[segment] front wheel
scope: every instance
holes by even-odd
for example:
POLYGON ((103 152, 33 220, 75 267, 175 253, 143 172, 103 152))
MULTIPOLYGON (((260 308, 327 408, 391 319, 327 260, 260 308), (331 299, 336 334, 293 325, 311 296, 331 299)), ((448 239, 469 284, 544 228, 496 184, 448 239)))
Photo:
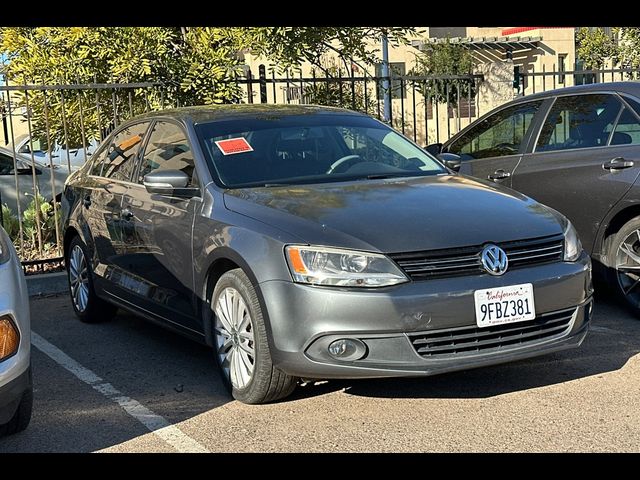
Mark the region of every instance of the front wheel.
POLYGON ((617 293, 632 310, 636 315, 640 316, 640 216, 628 221, 609 241, 607 255, 609 270, 609 284, 614 286, 617 293))
POLYGON ((244 403, 257 404, 279 400, 291 394, 296 386, 297 379, 280 371, 273 366, 267 339, 267 334, 261 309, 256 292, 246 274, 240 269, 235 269, 224 274, 217 283, 212 296, 214 346, 217 361, 225 384, 234 398, 244 403))

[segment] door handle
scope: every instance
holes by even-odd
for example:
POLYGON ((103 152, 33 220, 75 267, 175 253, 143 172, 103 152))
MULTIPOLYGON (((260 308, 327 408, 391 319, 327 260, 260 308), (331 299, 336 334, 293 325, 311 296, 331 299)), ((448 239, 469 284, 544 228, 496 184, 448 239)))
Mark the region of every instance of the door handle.
POLYGON ((121 211, 121 218, 125 220, 129 220, 134 217, 133 211, 132 213, 131 210, 127 208, 123 208, 121 211))
POLYGON ((497 180, 503 180, 509 178, 511 175, 511 173, 506 171, 502 169, 498 169, 493 173, 488 175, 488 179, 496 181, 497 180))
POLYGON ((634 166, 634 161, 630 160, 626 160, 622 157, 617 157, 607 162, 605 162, 602 166, 604 170, 614 171, 619 170, 630 168, 634 166))
POLYGON ((83 200, 83 204, 85 208, 89 208, 91 205, 91 199, 89 195, 86 195, 83 200))

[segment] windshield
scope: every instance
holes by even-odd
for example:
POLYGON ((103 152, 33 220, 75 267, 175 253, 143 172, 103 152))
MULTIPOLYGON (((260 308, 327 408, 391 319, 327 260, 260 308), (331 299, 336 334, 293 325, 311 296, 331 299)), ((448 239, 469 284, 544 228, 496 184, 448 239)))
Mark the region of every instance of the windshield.
POLYGON ((210 163, 223 185, 230 188, 343 181, 393 177, 433 175, 446 172, 445 168, 435 159, 387 126, 369 117, 364 116, 329 114, 291 115, 279 116, 207 123, 195 125, 198 136, 210 163))

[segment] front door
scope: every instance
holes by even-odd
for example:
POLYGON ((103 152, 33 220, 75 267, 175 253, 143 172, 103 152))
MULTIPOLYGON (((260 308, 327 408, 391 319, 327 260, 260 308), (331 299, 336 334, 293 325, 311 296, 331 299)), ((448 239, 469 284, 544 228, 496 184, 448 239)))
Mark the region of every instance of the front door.
POLYGON ((616 94, 595 94, 571 95, 558 97, 549 111, 532 153, 525 155, 513 178, 513 188, 565 214, 575 226, 586 250, 591 252, 600 223, 610 209, 620 200, 633 184, 640 173, 640 118, 616 94))
POLYGON ((511 186, 511 178, 522 157, 533 119, 543 101, 539 100, 505 108, 491 115, 455 139, 445 147, 445 151, 459 155, 462 159, 460 173, 484 179, 488 179, 505 186, 511 186))
POLYGON ((139 288, 130 292, 132 301, 151 313, 190 330, 200 332, 201 328, 197 320, 196 297, 193 284, 192 228, 195 212, 200 206, 200 197, 187 199, 166 195, 148 193, 143 184, 144 175, 156 170, 181 170, 189 175, 193 186, 197 185, 193 156, 189 143, 181 127, 169 122, 157 121, 154 125, 141 161, 135 184, 129 185, 122 206, 128 218, 123 220, 124 244, 126 255, 127 269, 139 284, 139 288))
POLYGON ((122 226, 121 207, 123 195, 137 165, 135 160, 149 123, 145 122, 124 127, 113 135, 106 146, 95 157, 81 202, 85 219, 91 230, 94 243, 94 270, 101 288, 119 297, 127 289, 126 274, 123 270, 124 264, 122 254, 122 226))

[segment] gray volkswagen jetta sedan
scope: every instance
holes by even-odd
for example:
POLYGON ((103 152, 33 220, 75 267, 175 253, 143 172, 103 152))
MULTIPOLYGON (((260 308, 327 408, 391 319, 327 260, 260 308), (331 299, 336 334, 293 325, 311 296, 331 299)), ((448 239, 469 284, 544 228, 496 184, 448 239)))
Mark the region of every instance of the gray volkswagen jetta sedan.
POLYGON ((212 346, 224 380, 235 398, 246 403, 263 403, 283 398, 292 392, 299 378, 308 379, 421 376, 515 360, 578 346, 586 336, 592 308, 591 265, 571 224, 562 215, 520 194, 494 184, 456 174, 406 138, 372 117, 346 110, 309 106, 241 106, 179 108, 140 116, 117 128, 99 147, 91 161, 69 178, 62 199, 65 216, 64 243, 72 305, 81 321, 92 322, 109 318, 118 306, 212 346))

